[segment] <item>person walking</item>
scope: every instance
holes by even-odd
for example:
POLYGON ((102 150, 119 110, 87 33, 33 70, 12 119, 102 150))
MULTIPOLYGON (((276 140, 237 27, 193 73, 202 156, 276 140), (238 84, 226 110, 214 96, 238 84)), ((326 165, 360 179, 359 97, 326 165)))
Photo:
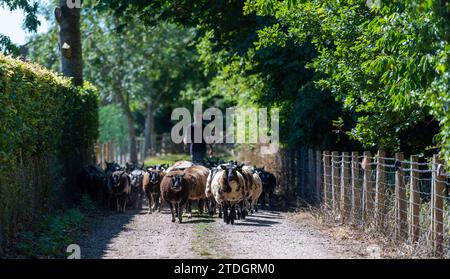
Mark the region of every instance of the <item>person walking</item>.
POLYGON ((203 122, 202 116, 202 112, 196 112, 194 116, 194 122, 190 124, 187 130, 187 134, 185 136, 183 140, 184 144, 184 150, 190 153, 192 163, 200 163, 206 159, 207 153, 211 156, 213 152, 212 145, 207 143, 204 138, 203 133, 206 126, 203 122))

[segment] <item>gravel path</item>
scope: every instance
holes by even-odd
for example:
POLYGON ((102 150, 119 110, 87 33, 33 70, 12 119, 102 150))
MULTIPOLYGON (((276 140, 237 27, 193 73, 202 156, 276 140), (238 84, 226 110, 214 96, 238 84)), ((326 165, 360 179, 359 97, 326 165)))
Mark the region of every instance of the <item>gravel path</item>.
POLYGON ((260 211, 249 217, 244 221, 238 219, 234 226, 225 224, 221 219, 195 215, 191 220, 184 218, 184 224, 172 223, 169 210, 165 208, 161 213, 149 215, 144 210, 140 212, 130 211, 124 214, 109 213, 99 219, 92 227, 88 236, 80 242, 82 258, 252 258, 345 258, 362 257, 345 249, 344 245, 326 236, 309 224, 295 221, 289 217, 289 213, 273 211, 260 211))

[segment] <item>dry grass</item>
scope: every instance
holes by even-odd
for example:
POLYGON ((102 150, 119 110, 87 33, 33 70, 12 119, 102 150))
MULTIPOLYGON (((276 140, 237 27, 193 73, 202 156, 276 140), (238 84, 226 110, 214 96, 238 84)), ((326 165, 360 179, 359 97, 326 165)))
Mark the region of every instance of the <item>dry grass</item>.
MULTIPOLYGON (((311 209, 301 209, 291 213, 290 218, 300 223, 306 224, 315 228, 325 235, 345 246, 349 246, 352 251, 364 257, 372 257, 373 253, 378 253, 381 258, 431 258, 429 251, 420 245, 412 245, 406 242, 395 240, 392 234, 391 236, 378 232, 373 228, 364 228, 358 224, 344 223, 339 217, 337 218, 327 210, 310 208, 311 209)), ((375 254, 374 259, 378 256, 375 254)))

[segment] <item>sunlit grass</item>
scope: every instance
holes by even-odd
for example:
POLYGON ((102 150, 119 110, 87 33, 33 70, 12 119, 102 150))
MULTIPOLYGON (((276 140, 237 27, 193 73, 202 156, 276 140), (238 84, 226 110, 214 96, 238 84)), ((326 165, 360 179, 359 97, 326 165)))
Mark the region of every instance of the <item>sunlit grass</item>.
MULTIPOLYGON (((186 154, 181 153, 177 154, 169 154, 156 156, 152 156, 145 161, 145 166, 158 165, 167 164, 172 165, 176 162, 178 161, 185 160, 190 161, 191 159, 189 154, 186 154)), ((210 158, 214 161, 217 157, 225 161, 226 162, 233 159, 230 155, 224 155, 222 156, 210 158)))
POLYGON ((167 155, 157 156, 152 156, 145 161, 145 165, 158 165, 167 164, 171 165, 178 161, 183 160, 190 160, 190 156, 187 154, 165 154, 167 155))

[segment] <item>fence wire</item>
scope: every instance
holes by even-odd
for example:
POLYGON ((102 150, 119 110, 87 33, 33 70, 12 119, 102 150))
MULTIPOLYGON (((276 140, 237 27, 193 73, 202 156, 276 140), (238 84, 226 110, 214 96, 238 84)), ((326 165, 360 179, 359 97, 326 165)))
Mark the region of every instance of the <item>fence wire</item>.
POLYGON ((380 235, 394 243, 406 243, 411 249, 410 253, 411 257, 430 256, 450 258, 450 226, 449 199, 450 176, 444 172, 444 166, 428 159, 416 156, 417 161, 412 162, 407 159, 382 156, 362 156, 350 153, 320 152, 302 149, 297 152, 287 152, 290 156, 285 163, 285 167, 293 168, 286 173, 291 177, 287 180, 295 186, 296 195, 308 203, 320 204, 330 217, 348 223, 359 226, 365 230, 380 235))

